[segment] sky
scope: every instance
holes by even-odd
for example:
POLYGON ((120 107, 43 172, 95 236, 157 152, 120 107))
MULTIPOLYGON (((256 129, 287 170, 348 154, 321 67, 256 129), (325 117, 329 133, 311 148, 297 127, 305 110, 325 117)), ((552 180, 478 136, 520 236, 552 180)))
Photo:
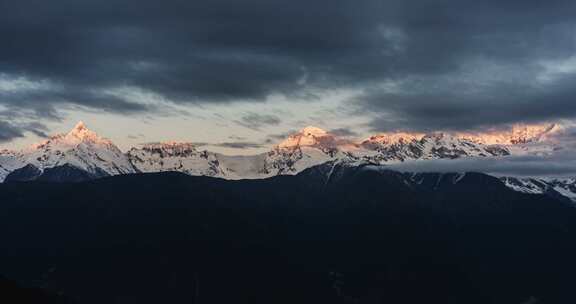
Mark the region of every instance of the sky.
POLYGON ((290 0, 112 0, 1 0, 0 7, 0 148, 21 147, 54 133, 67 132, 79 119, 125 149, 138 143, 171 140, 210 143, 216 150, 243 153, 262 151, 290 132, 311 125, 348 136, 359 137, 386 131, 478 131, 505 128, 513 124, 576 120, 576 2, 572 0, 290 0))

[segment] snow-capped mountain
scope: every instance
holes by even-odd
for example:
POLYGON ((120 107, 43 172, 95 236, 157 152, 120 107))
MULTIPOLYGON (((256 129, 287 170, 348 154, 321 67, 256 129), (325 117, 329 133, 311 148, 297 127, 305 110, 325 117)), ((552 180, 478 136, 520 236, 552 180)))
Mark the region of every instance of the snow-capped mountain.
MULTIPOLYGON (((361 172, 372 171, 378 174, 384 174, 398 178, 402 183, 416 189, 435 191, 453 187, 459 191, 465 192, 471 187, 478 187, 482 180, 487 181, 486 179, 478 180, 479 177, 490 175, 471 172, 448 172, 444 173, 432 172, 398 172, 391 170, 387 166, 374 164, 366 161, 360 161, 352 162, 335 160, 305 170, 300 176, 304 177, 314 187, 325 188, 330 184, 355 175, 361 172)), ((576 178, 535 178, 503 177, 491 177, 491 184, 500 181, 502 185, 518 192, 529 194, 545 195, 558 200, 576 204, 576 178)))
POLYGON ((482 157, 505 156, 510 155, 510 152, 504 147, 493 145, 485 145, 472 142, 465 139, 444 133, 435 133, 424 136, 419 143, 421 147, 422 154, 421 159, 437 159, 446 158, 453 159, 463 157, 482 157))
POLYGON ((262 173, 269 175, 295 174, 313 166, 336 160, 340 160, 355 163, 359 161, 385 165, 386 163, 420 159, 453 159, 463 157, 487 157, 506 156, 511 154, 506 147, 495 145, 486 145, 443 133, 423 134, 401 133, 382 134, 371 137, 359 144, 353 144, 348 141, 344 141, 321 129, 314 127, 307 127, 296 133, 291 135, 272 150, 266 156, 262 173))
POLYGON ((431 194, 436 192, 451 191, 455 190, 464 193, 468 190, 475 189, 481 189, 485 185, 495 186, 506 190, 506 186, 495 177, 483 173, 467 172, 448 172, 444 173, 428 172, 422 172, 418 173, 410 172, 401 172, 393 170, 386 166, 379 165, 364 161, 349 162, 345 161, 331 161, 305 170, 297 176, 305 179, 306 183, 313 187, 325 189, 331 185, 336 185, 349 184, 346 180, 355 179, 363 175, 372 177, 365 180, 378 179, 382 177, 386 177, 384 181, 388 183, 394 184, 399 188, 407 187, 412 190, 425 191, 431 194))
POLYGON ((26 165, 22 160, 19 154, 15 152, 6 150, 2 150, 0 153, 0 182, 3 182, 7 175, 13 171, 26 165))
POLYGON ((576 178, 530 178, 508 177, 502 177, 500 178, 505 184, 505 185, 514 190, 519 192, 535 194, 545 194, 557 197, 565 197, 576 203, 576 178))
POLYGON ((511 154, 506 147, 495 145, 487 145, 476 142, 444 133, 434 133, 423 135, 404 133, 397 133, 395 134, 384 134, 371 137, 360 144, 363 148, 373 153, 360 152, 364 159, 370 160, 378 163, 382 163, 421 159, 454 159, 464 157, 485 157, 506 156, 511 154))
POLYGON ((204 151, 198 151, 194 145, 190 143, 167 142, 165 143, 156 143, 146 144, 138 148, 133 148, 127 152, 128 160, 141 172, 162 172, 171 171, 182 172, 191 175, 199 175, 217 177, 225 177, 226 175, 220 166, 219 161, 215 153, 204 151))
POLYGON ((340 159, 354 160, 356 157, 351 153, 343 149, 342 145, 336 137, 321 129, 314 127, 307 127, 292 135, 275 147, 266 156, 261 173, 268 175, 276 175, 295 174, 300 172, 307 168, 330 161, 340 159))
POLYGON ((127 156, 109 140, 101 137, 86 127, 84 123, 80 122, 68 133, 53 136, 43 142, 34 145, 19 152, 12 152, 13 158, 8 161, 1 161, 0 164, 4 167, 8 164, 12 165, 10 172, 27 165, 31 165, 42 171, 51 168, 65 166, 70 166, 84 171, 96 177, 111 175, 128 174, 137 172, 127 156))
POLYGON ((338 149, 335 137, 320 129, 312 127, 308 127, 290 136, 267 153, 247 156, 231 156, 205 151, 200 151, 191 143, 162 143, 146 144, 139 148, 132 148, 127 154, 130 160, 140 172, 152 172, 175 171, 193 175, 203 175, 230 179, 263 178, 277 175, 296 174, 307 168, 335 159, 349 158, 350 155, 338 149))
POLYGON ((563 126, 559 124, 537 124, 533 125, 516 125, 507 131, 490 132, 477 134, 471 133, 457 133, 456 135, 461 138, 477 143, 485 145, 496 145, 505 147, 514 155, 530 155, 541 156, 550 155, 557 150, 562 148, 562 143, 557 141, 554 137, 560 134, 565 130, 563 126))
POLYGON ((277 175, 293 175, 313 166, 335 161, 353 164, 362 163, 381 165, 412 160, 453 159, 467 157, 501 157, 517 153, 518 147, 533 144, 543 144, 541 140, 556 130, 557 126, 545 128, 538 132, 516 131, 507 135, 506 144, 491 144, 490 138, 482 140, 457 134, 439 133, 422 134, 397 132, 375 135, 359 143, 348 140, 344 140, 317 127, 307 127, 291 135, 266 153, 246 156, 230 156, 199 149, 192 143, 179 143, 173 142, 145 144, 131 149, 125 154, 110 141, 89 130, 81 121, 69 133, 54 136, 25 150, 16 152, 0 151, 0 181, 4 180, 8 174, 22 168, 20 172, 15 172, 10 180, 29 180, 33 172, 39 178, 46 169, 55 169, 49 171, 51 178, 61 173, 75 180, 81 180, 88 176, 96 177, 143 172, 156 172, 175 171, 193 175, 209 176, 230 179, 254 179, 265 178, 277 175))
POLYGON ((555 135, 563 130, 563 126, 553 123, 551 124, 521 125, 512 126, 511 130, 505 131, 491 132, 479 134, 463 133, 459 133, 458 136, 473 141, 484 144, 515 145, 519 145, 544 141, 555 135))

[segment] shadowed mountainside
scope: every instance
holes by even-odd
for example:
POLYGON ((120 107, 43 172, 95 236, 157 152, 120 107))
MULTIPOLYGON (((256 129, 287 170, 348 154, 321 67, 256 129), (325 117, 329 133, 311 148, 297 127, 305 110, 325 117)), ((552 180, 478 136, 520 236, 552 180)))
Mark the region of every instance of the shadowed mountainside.
POLYGON ((369 166, 351 167, 326 164, 308 169, 296 176, 280 176, 268 179, 232 181, 173 173, 130 175, 105 178, 85 183, 9 183, 0 185, 0 234, 1 238, 0 267, 4 275, 28 286, 42 285, 51 291, 61 292, 79 303, 425 303, 521 303, 533 298, 548 303, 573 303, 572 277, 576 269, 574 236, 576 232, 576 208, 548 197, 514 192, 497 179, 480 173, 454 174, 405 174, 369 166))

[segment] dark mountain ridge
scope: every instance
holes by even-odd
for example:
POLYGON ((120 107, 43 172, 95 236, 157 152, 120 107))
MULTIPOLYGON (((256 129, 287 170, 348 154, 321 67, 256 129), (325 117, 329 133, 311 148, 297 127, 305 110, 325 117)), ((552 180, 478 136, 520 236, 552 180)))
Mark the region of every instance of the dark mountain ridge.
POLYGON ((576 269, 574 236, 576 232, 576 210, 570 205, 546 196, 525 194, 512 191, 496 178, 479 173, 453 174, 406 174, 368 165, 357 166, 330 163, 308 169, 295 176, 279 176, 267 179, 233 181, 175 173, 141 174, 107 177, 85 183, 8 183, 0 185, 0 234, 2 238, 0 266, 4 275, 29 286, 40 284, 53 292, 61 292, 79 303, 423 303, 522 303, 534 297, 543 303, 573 303, 572 277, 576 269))

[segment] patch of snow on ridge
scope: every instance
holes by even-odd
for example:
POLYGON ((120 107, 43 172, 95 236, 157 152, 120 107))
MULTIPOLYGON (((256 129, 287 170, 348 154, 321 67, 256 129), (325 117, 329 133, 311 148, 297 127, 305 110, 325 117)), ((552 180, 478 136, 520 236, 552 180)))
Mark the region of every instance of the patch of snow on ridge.
POLYGON ((3 182, 6 177, 9 173, 26 165, 19 159, 19 155, 14 152, 6 150, 2 150, 0 153, 0 183, 3 182))
POLYGON ((500 178, 506 186, 515 191, 530 194, 546 194, 552 192, 554 192, 571 200, 576 202, 576 178, 531 178, 509 177, 502 177, 500 178))
POLYGON ((366 143, 379 143, 384 145, 403 144, 407 144, 422 139, 426 134, 417 133, 397 132, 395 133, 383 133, 373 136, 372 136, 364 141, 366 143))
POLYGON ((198 151, 194 144, 189 143, 167 142, 165 143, 155 143, 145 144, 139 148, 133 148, 127 152, 128 158, 140 172, 166 172, 170 171, 177 172, 182 172, 191 175, 201 175, 217 177, 223 177, 225 174, 221 167, 215 153, 204 151, 198 151))
POLYGON ((460 173, 456 174, 453 178, 453 184, 456 184, 463 179, 466 175, 465 171, 464 173, 460 173))

